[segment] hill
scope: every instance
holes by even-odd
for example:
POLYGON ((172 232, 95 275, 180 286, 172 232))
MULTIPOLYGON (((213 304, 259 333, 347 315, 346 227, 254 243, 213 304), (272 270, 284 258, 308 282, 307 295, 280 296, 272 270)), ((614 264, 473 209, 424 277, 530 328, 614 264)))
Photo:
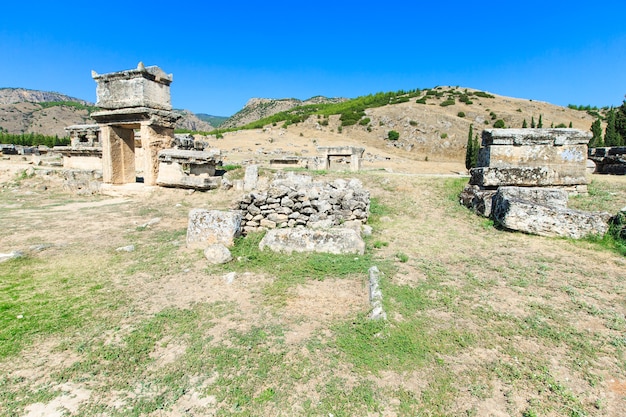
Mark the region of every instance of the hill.
MULTIPOLYGON (((334 145, 341 144, 365 147, 369 151, 383 152, 412 160, 422 161, 426 160, 453 161, 463 160, 470 124, 479 138, 484 128, 493 128, 496 123, 509 127, 522 127, 525 119, 529 128, 533 120, 537 124, 540 118, 544 127, 570 126, 587 131, 597 117, 597 113, 567 108, 544 102, 502 96, 468 88, 441 86, 431 89, 382 93, 334 103, 304 104, 274 113, 270 116, 237 128, 237 132, 223 132, 225 140, 233 139, 242 144, 246 137, 258 144, 264 136, 268 138, 267 143, 263 142, 263 148, 289 146, 298 147, 297 152, 315 152, 314 144, 334 145), (389 131, 397 131, 400 137, 396 140, 388 140, 389 131)), ((244 108, 221 127, 239 123, 243 117, 236 123, 232 120, 238 115, 245 114, 248 121, 253 114, 257 116, 293 104, 292 100, 251 99, 244 108)))
POLYGON ((75 102, 84 105, 93 105, 93 103, 73 97, 68 96, 60 93, 26 89, 22 88, 0 88, 0 105, 14 104, 24 102, 31 102, 35 103, 46 102, 75 102))
POLYGON ((215 127, 220 127, 225 121, 229 119, 229 118, 230 117, 209 115, 204 113, 196 113, 196 115, 199 119, 208 123, 215 127))
POLYGON ((226 129, 240 127, 259 120, 265 118, 269 117, 278 113, 290 110, 297 107, 309 105, 331 103, 339 103, 348 100, 344 98, 328 98, 320 96, 316 96, 305 101, 293 98, 283 99, 251 98, 242 109, 223 123, 220 127, 226 129))
MULTIPOLYGON (((96 122, 89 117, 92 112, 97 110, 93 103, 84 100, 54 92, 31 90, 20 88, 1 88, 0 93, 0 130, 11 134, 36 133, 51 136, 66 137, 65 127, 77 124, 91 124, 96 122)), ((177 125, 177 129, 196 131, 212 131, 219 125, 213 125, 209 121, 201 119, 191 112, 186 110, 173 110, 183 115, 177 125)))

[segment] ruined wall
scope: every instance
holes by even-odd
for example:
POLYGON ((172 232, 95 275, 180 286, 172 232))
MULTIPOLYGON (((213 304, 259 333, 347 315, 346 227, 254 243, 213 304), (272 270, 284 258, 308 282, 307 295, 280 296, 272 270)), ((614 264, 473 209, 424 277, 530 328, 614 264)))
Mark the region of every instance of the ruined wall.
POLYGON ((339 179, 329 183, 312 182, 311 177, 302 177, 297 182, 290 180, 275 180, 267 191, 254 192, 244 195, 238 204, 238 209, 242 211, 243 217, 242 226, 244 234, 260 230, 289 227, 328 227, 341 224, 346 221, 355 220, 365 223, 369 215, 370 199, 369 191, 363 188, 361 182, 355 179, 347 180, 339 179))

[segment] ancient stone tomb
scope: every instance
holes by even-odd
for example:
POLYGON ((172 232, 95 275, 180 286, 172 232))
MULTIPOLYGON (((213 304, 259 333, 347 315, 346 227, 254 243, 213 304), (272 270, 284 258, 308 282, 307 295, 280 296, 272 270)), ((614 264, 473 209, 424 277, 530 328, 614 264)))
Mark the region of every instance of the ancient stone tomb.
POLYGON ((103 182, 115 184, 132 183, 136 181, 135 150, 136 144, 144 150, 143 173, 144 184, 156 185, 159 167, 158 156, 159 151, 170 148, 174 137, 174 125, 181 116, 172 111, 170 96, 170 85, 174 77, 163 72, 158 66, 145 67, 141 62, 136 69, 104 74, 98 74, 92 70, 92 76, 97 84, 97 104, 102 110, 92 114, 92 118, 98 123, 102 145, 102 160, 103 182), (135 143, 136 132, 140 134, 139 144, 135 143))

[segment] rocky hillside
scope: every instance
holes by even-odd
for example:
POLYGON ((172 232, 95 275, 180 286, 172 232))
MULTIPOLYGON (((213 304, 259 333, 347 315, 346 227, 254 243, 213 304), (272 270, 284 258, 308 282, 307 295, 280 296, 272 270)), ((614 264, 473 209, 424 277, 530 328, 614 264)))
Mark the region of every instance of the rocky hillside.
POLYGON ((270 116, 280 112, 289 110, 295 107, 311 104, 330 103, 337 103, 348 100, 344 98, 328 98, 321 96, 316 96, 304 101, 292 98, 288 99, 277 99, 251 98, 242 109, 223 123, 220 127, 225 129, 238 127, 270 116))
POLYGON ((216 128, 210 122, 203 120, 193 113, 189 111, 185 110, 174 110, 183 115, 177 124, 177 129, 184 129, 194 131, 202 131, 206 132, 214 130, 216 128))
MULTIPOLYGON (((65 127, 77 124, 91 124, 96 122, 90 118, 90 112, 96 110, 93 103, 58 93, 17 88, 1 88, 0 93, 0 129, 10 134, 33 133, 38 133, 51 136, 66 137, 65 127)), ((207 122, 200 119, 192 112, 185 110, 174 110, 183 115, 176 128, 197 131, 209 131, 214 130, 214 126, 207 122)))
MULTIPOLYGON (((570 127, 588 131, 596 116, 585 111, 581 111, 532 100, 512 98, 461 87, 438 87, 396 97, 389 104, 365 109, 355 124, 344 127, 339 114, 326 117, 314 114, 299 123, 270 125, 249 134, 263 137, 268 131, 273 136, 273 145, 283 141, 294 146, 309 141, 358 146, 364 146, 369 152, 378 150, 404 158, 422 161, 455 161, 464 160, 465 148, 470 126, 473 125, 473 132, 479 137, 485 128, 503 127, 520 128, 526 119, 527 127, 531 127, 532 120, 537 125, 540 119, 544 127, 570 127), (388 140, 390 130, 398 133, 398 140, 388 140)), ((239 142, 245 132, 233 132, 239 142)), ((251 103, 264 103, 259 98, 251 103)), ((224 133, 225 139, 229 139, 231 135, 224 133)))
POLYGON ((14 104, 24 102, 31 102, 35 103, 46 102, 75 102, 84 105, 94 105, 84 100, 83 100, 65 95, 60 93, 26 89, 20 88, 0 88, 0 105, 14 104))

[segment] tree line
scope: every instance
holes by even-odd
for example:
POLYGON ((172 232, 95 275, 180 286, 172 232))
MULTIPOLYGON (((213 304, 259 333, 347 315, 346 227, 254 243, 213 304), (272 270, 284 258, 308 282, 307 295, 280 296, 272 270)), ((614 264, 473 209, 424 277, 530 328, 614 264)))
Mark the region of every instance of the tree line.
POLYGON ((70 144, 70 139, 66 137, 60 138, 57 136, 59 135, 51 136, 35 133, 10 134, 0 130, 0 144, 11 144, 25 146, 36 146, 43 145, 48 147, 61 146, 66 146, 70 144))

